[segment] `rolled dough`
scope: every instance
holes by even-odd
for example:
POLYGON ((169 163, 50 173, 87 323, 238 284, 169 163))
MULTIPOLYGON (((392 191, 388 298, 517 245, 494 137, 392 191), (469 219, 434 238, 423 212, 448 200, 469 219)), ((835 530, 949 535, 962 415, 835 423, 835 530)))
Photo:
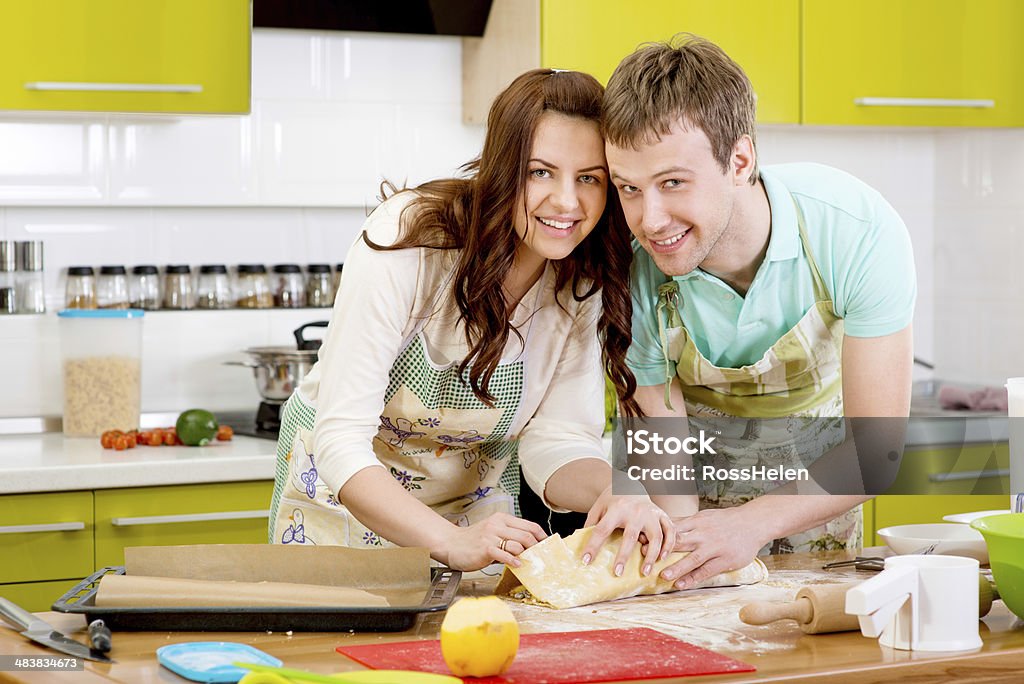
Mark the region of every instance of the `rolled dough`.
MULTIPOLYGON (((583 528, 564 538, 556 533, 520 554, 521 568, 506 567, 495 594, 561 609, 617 599, 676 591, 672 582, 660 578, 661 570, 685 557, 687 553, 672 553, 665 560, 657 562, 649 575, 644 576, 639 572, 643 559, 639 543, 628 558, 621 576, 614 576, 613 564, 621 544, 622 530, 617 530, 606 542, 589 565, 583 565, 579 557, 594 528, 583 528), (522 588, 529 592, 529 597, 523 596, 522 588)), ((753 562, 743 568, 714 576, 691 588, 717 587, 759 583, 768 577, 767 567, 756 557, 753 562)))

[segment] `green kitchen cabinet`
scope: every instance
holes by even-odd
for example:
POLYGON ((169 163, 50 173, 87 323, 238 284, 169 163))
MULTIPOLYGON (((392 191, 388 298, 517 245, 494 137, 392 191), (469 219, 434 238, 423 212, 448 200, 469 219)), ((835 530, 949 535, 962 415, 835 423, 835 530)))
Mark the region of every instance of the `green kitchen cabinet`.
POLYGON ((832 0, 803 0, 802 53, 803 124, 1007 127, 1024 125, 1024 42, 1019 38, 1024 19, 1024 2, 1017 0, 862 0, 858 2, 836 2, 832 0))
POLYGON ((94 552, 93 521, 93 493, 88 491, 33 494, 14 494, 0 496, 0 574, 0 595, 15 601, 30 611, 45 610, 69 587, 92 572, 94 552))
POLYGON ((71 580, 30 582, 13 584, 0 585, 0 595, 31 612, 38 612, 49 611, 56 600, 61 597, 77 584, 83 578, 78 578, 71 580))
POLYGON ((250 109, 251 13, 249 0, 52 0, 43 2, 0 0, 0 98, 0 109, 17 110, 196 113, 247 113, 250 109))
POLYGON ((875 529, 874 521, 875 513, 875 499, 871 499, 862 503, 863 539, 863 546, 870 546, 874 545, 875 529))
POLYGON ((96 548, 96 568, 124 564, 124 548, 129 546, 205 544, 266 543, 268 512, 273 484, 268 481, 251 481, 99 490, 95 492, 96 548))
POLYGON ((885 543, 877 535, 877 529, 903 524, 940 523, 945 515, 975 511, 1009 509, 1009 481, 1008 474, 1009 452, 1007 443, 939 446, 907 449, 899 473, 892 487, 892 491, 913 491, 921 494, 891 494, 875 497, 871 519, 865 513, 865 545, 885 543))
POLYGON ((943 516, 952 514, 979 511, 1009 509, 1009 494, 998 495, 890 495, 876 497, 874 509, 875 520, 871 538, 865 530, 865 544, 884 545, 884 540, 877 536, 877 530, 896 525, 934 523, 943 523, 943 516))
POLYGON ((713 0, 653 0, 642 3, 629 3, 618 0, 541 0, 541 65, 545 67, 581 70, 592 74, 605 84, 619 61, 643 42, 667 40, 679 32, 694 33, 716 42, 747 72, 757 96, 758 121, 764 123, 798 123, 800 113, 800 0, 734 0, 726 4, 713 0))

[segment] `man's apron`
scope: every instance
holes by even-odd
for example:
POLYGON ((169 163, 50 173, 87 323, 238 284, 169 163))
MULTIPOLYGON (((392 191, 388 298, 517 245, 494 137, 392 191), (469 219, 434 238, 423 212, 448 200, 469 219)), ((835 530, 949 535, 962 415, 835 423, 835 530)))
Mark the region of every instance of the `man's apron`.
MULTIPOLYGON (((742 468, 759 465, 801 468, 843 440, 840 418, 843 414, 841 371, 843 321, 835 315, 832 301, 807 240, 803 214, 797 204, 798 227, 803 250, 807 256, 813 278, 815 303, 806 314, 753 364, 737 368, 717 367, 703 356, 684 327, 679 311, 683 305, 677 283, 673 280, 660 286, 656 313, 666 362, 666 405, 670 384, 677 375, 681 382, 688 415, 696 426, 702 417, 711 418, 716 429, 733 422, 712 420, 723 417, 777 420, 736 422, 737 435, 723 435, 716 444, 736 444, 741 449, 720 449, 717 455, 694 455, 695 464, 729 468, 742 468), (671 368, 671 359, 678 359, 674 375, 671 368), (836 420, 806 420, 810 417, 836 420)), ((775 540, 761 550, 761 554, 838 549, 860 549, 863 537, 860 505, 821 526, 775 540)), ((743 481, 697 482, 701 508, 722 508, 738 506, 765 493, 762 483, 743 481)))
MULTIPOLYGON (((523 398, 526 356, 525 351, 512 362, 498 364, 488 388, 497 401, 492 409, 479 400, 458 373, 458 361, 441 367, 430 360, 423 330, 425 319, 406 343, 392 367, 377 434, 372 443, 374 453, 390 475, 419 500, 450 521, 464 527, 480 521, 496 512, 516 513, 519 484, 517 441, 507 437, 523 398)), ((318 475, 316 457, 312 450, 316 407, 295 392, 283 409, 269 531, 270 543, 325 544, 364 548, 394 546, 357 520, 318 475)), ((527 339, 533 326, 530 322, 523 336, 527 339)))

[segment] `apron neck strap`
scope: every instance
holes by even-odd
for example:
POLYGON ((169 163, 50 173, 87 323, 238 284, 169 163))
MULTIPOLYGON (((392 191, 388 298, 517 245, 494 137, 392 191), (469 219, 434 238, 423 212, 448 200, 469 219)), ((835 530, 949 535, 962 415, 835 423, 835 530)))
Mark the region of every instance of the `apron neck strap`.
POLYGON ((682 328, 683 326, 680 310, 682 306, 682 301, 677 282, 673 279, 658 286, 658 300, 656 308, 659 336, 665 364, 665 373, 664 404, 667 409, 674 410, 671 404, 670 397, 671 385, 675 377, 675 360, 670 358, 670 352, 667 334, 667 328, 682 328))
POLYGON ((794 204, 796 212, 799 234, 803 250, 808 260, 812 274, 815 297, 817 301, 827 300, 831 300, 831 296, 819 269, 810 246, 806 230, 805 218, 801 208, 795 197, 791 193, 791 198, 794 204))

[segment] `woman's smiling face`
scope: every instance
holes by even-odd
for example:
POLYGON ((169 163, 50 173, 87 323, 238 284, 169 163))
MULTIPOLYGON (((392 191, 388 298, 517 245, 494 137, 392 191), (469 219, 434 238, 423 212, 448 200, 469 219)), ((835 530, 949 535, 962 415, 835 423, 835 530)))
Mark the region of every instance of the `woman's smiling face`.
POLYGON ((594 228, 605 209, 608 176, 603 143, 597 122, 553 112, 544 112, 538 121, 528 162, 525 192, 515 215, 514 228, 522 241, 519 257, 527 257, 526 261, 564 259, 579 245, 594 228))

